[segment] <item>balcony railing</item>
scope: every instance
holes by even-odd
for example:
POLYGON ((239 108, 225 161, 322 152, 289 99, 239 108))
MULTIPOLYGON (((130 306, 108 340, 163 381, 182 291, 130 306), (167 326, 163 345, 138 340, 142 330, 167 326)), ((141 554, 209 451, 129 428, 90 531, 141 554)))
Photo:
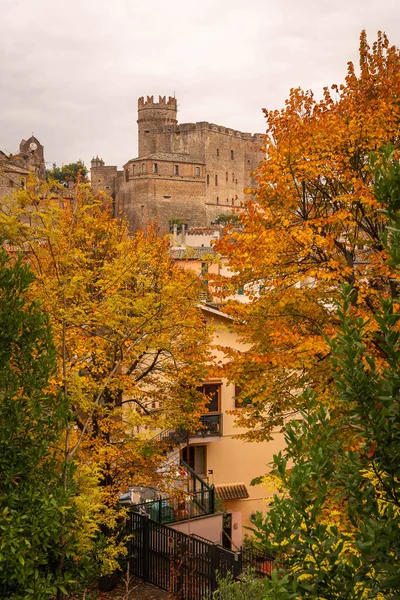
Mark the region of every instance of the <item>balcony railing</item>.
POLYGON ((186 520, 198 517, 210 515, 214 514, 214 489, 210 488, 186 495, 185 497, 181 499, 170 497, 140 504, 133 507, 133 511, 146 516, 155 521, 162 523, 172 523, 186 520))
POLYGON ((205 414, 200 417, 200 425, 199 429, 191 433, 192 436, 203 436, 215 435, 219 436, 222 435, 222 413, 215 413, 211 414, 205 414))

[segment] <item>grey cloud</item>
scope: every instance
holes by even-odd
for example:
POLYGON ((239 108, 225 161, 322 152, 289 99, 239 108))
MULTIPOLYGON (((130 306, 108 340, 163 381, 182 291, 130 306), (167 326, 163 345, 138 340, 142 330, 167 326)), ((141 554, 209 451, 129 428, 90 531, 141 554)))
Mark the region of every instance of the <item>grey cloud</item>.
POLYGON ((392 43, 399 44, 400 11, 398 0, 335 0, 229 0, 204 0, 200 3, 190 0, 140 2, 136 0, 59 0, 3 0, 0 42, 0 148, 16 150, 20 139, 33 131, 45 146, 46 158, 49 162, 68 162, 82 157, 88 164, 93 154, 101 154, 107 163, 121 165, 136 154, 136 113, 138 96, 150 94, 176 94, 179 104, 179 120, 184 121, 206 120, 248 131, 263 131, 265 126, 261 108, 281 108, 291 87, 311 88, 317 95, 324 85, 343 81, 348 60, 357 60, 359 33, 365 26, 372 41, 378 29, 386 30, 392 43))

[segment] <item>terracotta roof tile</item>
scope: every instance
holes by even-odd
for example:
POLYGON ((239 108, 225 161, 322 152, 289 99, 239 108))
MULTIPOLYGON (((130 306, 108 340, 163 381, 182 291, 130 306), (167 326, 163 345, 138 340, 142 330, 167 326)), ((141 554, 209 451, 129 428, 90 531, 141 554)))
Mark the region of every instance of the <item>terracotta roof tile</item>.
POLYGON ((215 492, 218 499, 223 500, 235 500, 239 499, 248 498, 249 496, 246 486, 242 483, 236 483, 238 484, 218 485, 215 486, 215 492))

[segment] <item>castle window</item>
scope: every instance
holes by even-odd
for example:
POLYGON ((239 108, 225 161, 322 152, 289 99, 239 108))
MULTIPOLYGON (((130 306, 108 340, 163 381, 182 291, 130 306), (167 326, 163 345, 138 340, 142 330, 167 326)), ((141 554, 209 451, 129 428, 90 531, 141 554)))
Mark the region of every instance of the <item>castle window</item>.
POLYGON ((232 183, 234 183, 235 179, 235 175, 236 174, 232 173, 232 183))
POLYGON ((129 180, 129 169, 126 169, 125 172, 125 181, 128 182, 129 180))
POLYGON ((25 181, 22 177, 20 180, 20 185, 21 189, 25 189, 25 181))
POLYGON ((226 180, 228 183, 228 172, 226 172, 226 180))
POLYGON ((158 165, 157 163, 153 163, 153 173, 157 174, 158 172, 158 165))
POLYGON ((200 175, 200 167, 196 166, 195 169, 195 174, 198 178, 200 175))
POLYGON ((216 152, 217 157, 219 157, 219 149, 217 149, 216 152))
POLYGON ((174 175, 178 176, 179 174, 179 165, 174 165, 174 175))
POLYGON ((237 178, 235 181, 236 185, 238 182, 237 178))
POLYGON ((227 203, 229 203, 229 199, 228 198, 226 199, 227 203))
POLYGON ((232 205, 234 205, 234 198, 232 198, 232 205))
POLYGON ((132 175, 135 175, 135 165, 133 165, 132 168, 132 175))
POLYGON ((217 197, 216 200, 216 204, 219 204, 219 197, 217 197))
POLYGON ((145 173, 145 169, 146 171, 145 167, 145 163, 142 163, 142 173, 145 173))
POLYGON ((210 183, 210 177, 208 173, 207 175, 207 185, 211 184, 210 183))
POLYGON ((215 184, 217 187, 218 183, 218 175, 215 175, 215 184))
POLYGON ((9 182, 8 186, 11 187, 15 186, 14 185, 14 181, 10 179, 9 182))
POLYGON ((149 132, 149 130, 145 130, 145 133, 148 134, 149 132))
POLYGON ((234 160, 234 152, 235 151, 231 150, 231 160, 234 160))

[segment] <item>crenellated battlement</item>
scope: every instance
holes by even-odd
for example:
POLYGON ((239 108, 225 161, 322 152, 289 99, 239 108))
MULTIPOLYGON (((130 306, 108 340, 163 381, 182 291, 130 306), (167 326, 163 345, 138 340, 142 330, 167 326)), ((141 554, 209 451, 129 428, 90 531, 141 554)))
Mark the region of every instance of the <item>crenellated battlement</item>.
POLYGON ((146 99, 143 97, 138 98, 138 110, 145 108, 165 108, 173 110, 177 110, 177 99, 174 97, 168 96, 168 100, 166 96, 159 96, 158 102, 154 102, 154 96, 147 96, 146 99))
POLYGON ((159 127, 156 131, 158 132, 179 133, 187 131, 202 131, 206 130, 227 135, 245 140, 257 142, 261 142, 266 134, 243 132, 226 127, 207 122, 197 122, 195 123, 180 123, 176 125, 164 125, 159 127))

